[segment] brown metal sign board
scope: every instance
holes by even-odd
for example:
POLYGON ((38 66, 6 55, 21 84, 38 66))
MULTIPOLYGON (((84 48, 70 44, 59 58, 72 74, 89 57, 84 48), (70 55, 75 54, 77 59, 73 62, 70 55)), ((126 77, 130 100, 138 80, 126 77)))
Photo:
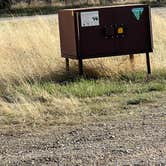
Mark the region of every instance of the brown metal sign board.
MULTIPOLYGON (((131 5, 100 7, 87 8, 75 9, 67 9, 59 11, 59 26, 60 34, 61 52, 63 57, 67 58, 78 59, 80 63, 79 63, 81 68, 83 59, 93 58, 114 56, 123 55, 128 55, 140 53, 147 53, 147 63, 149 58, 149 52, 153 51, 152 33, 151 26, 151 20, 150 7, 147 5, 137 4, 135 5, 131 5)), ((147 64, 150 71, 150 63, 147 64)))

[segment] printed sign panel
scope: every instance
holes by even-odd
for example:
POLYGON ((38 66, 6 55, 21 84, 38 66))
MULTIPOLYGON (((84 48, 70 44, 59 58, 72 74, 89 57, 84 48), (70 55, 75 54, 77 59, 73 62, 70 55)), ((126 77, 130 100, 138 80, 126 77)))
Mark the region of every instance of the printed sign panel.
POLYGON ((92 11, 90 12, 81 12, 81 27, 85 27, 98 26, 100 25, 99 20, 99 12, 97 11, 92 11))

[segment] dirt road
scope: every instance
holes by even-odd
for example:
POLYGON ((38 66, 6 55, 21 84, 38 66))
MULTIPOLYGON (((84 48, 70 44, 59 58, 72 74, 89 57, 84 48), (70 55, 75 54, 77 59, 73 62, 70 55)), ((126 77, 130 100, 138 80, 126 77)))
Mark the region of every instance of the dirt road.
POLYGON ((166 103, 161 103, 163 104, 162 108, 157 107, 144 112, 139 116, 134 118, 132 116, 120 118, 107 122, 92 123, 67 127, 68 126, 54 127, 37 132, 17 133, 13 132, 0 134, 0 165, 31 165, 74 166, 89 166, 130 165, 141 166, 146 165, 166 166, 166 111, 165 113, 166 103))
POLYGON ((12 17, 0 18, 0 21, 4 21, 2 22, 7 21, 13 21, 11 22, 22 20, 36 20, 38 18, 45 19, 49 20, 48 19, 54 20, 55 18, 57 20, 58 19, 58 15, 56 14, 53 14, 49 15, 42 15, 30 16, 26 16, 12 17))

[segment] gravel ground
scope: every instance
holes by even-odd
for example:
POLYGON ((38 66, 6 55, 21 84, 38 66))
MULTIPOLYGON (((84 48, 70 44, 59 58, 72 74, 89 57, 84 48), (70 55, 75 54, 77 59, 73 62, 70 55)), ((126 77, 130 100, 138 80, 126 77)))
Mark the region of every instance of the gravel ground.
POLYGON ((164 108, 160 110, 157 108, 141 114, 139 117, 132 118, 134 117, 119 118, 116 120, 109 122, 92 123, 75 126, 70 126, 52 127, 43 131, 22 133, 14 132, 0 133, 0 165, 39 165, 62 166, 92 166, 131 165, 139 166, 146 165, 166 166, 166 114, 164 108))

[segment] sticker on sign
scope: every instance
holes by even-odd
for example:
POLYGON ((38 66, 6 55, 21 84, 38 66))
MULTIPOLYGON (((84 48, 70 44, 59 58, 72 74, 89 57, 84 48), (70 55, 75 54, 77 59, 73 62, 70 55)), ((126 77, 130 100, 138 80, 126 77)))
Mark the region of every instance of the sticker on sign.
POLYGON ((133 8, 132 11, 137 20, 139 21, 144 10, 144 8, 133 8))
POLYGON ((81 12, 81 26, 84 27, 99 26, 100 25, 99 20, 99 12, 97 11, 91 11, 89 12, 81 12))

